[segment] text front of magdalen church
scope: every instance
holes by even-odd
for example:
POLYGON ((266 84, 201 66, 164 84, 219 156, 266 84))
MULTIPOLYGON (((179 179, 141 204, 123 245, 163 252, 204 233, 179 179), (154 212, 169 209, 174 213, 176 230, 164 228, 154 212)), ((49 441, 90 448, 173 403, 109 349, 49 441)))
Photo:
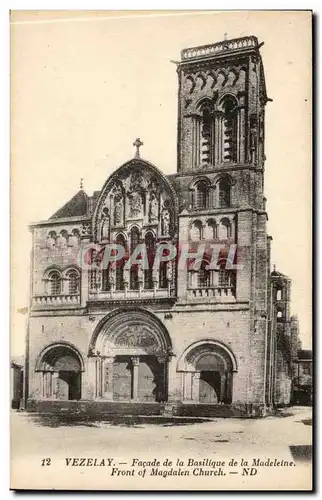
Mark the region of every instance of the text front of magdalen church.
POLYGON ((121 166, 117 166, 102 188, 90 197, 82 189, 48 220, 32 224, 31 295, 26 368, 27 405, 29 409, 41 411, 74 406, 108 412, 158 414, 229 416, 233 415, 262 416, 274 406, 289 404, 291 397, 292 363, 297 350, 298 327, 296 318, 290 316, 290 279, 277 271, 270 272, 270 237, 266 231, 267 219, 264 192, 264 141, 265 107, 268 100, 259 43, 256 37, 251 36, 183 50, 177 68, 179 84, 177 173, 165 176, 156 166, 141 158, 143 145, 138 138, 135 142, 135 156, 121 166))

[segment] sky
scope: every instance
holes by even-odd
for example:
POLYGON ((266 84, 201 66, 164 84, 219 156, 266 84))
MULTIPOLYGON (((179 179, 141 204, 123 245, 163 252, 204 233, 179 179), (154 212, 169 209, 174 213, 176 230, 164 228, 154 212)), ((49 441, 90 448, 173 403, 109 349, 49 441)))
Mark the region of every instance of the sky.
POLYGON ((273 101, 266 105, 266 143, 265 190, 269 220, 268 232, 272 237, 272 264, 293 280, 291 313, 299 316, 302 347, 311 348, 311 227, 311 162, 311 44, 310 13, 297 11, 235 12, 142 12, 42 11, 30 12, 15 11, 11 15, 11 279, 13 284, 11 294, 11 355, 24 353, 25 317, 15 311, 28 305, 31 235, 27 227, 32 222, 47 219, 79 190, 80 177, 84 178, 84 188, 88 195, 101 188, 109 175, 134 155, 133 141, 139 136, 143 142, 141 155, 167 174, 176 172, 177 114, 177 76, 174 61, 180 60, 180 51, 184 48, 222 41, 226 32, 228 39, 252 34, 265 44, 261 47, 268 95, 273 101))

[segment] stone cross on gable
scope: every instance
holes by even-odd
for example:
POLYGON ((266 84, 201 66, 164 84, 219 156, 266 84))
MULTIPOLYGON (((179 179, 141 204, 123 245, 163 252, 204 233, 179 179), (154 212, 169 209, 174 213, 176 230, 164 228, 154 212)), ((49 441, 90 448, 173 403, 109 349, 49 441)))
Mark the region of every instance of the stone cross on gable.
POLYGON ((140 138, 137 138, 133 144, 133 146, 137 147, 136 148, 135 158, 136 156, 136 158, 140 158, 140 150, 139 152, 140 147, 144 145, 142 141, 141 142, 140 138))

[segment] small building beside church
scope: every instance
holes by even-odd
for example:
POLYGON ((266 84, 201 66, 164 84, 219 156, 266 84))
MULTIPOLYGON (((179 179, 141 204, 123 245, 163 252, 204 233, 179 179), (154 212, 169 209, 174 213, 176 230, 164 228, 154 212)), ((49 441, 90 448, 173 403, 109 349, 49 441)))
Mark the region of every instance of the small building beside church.
POLYGON ((143 143, 137 139, 135 156, 114 170, 100 190, 89 196, 83 189, 47 220, 32 224, 31 295, 27 355, 27 404, 30 409, 53 408, 70 402, 118 408, 129 402, 134 413, 141 406, 157 414, 168 404, 178 414, 195 414, 228 415, 263 416, 275 405, 290 404, 294 348, 297 344, 298 328, 290 314, 290 279, 278 271, 271 272, 270 254, 271 238, 267 233, 266 199, 264 194, 265 134, 265 108, 268 101, 260 45, 255 36, 240 38, 183 50, 177 67, 179 91, 178 96, 178 152, 176 172, 170 175, 163 174, 157 166, 142 158, 143 143), (205 251, 198 269, 178 265, 180 255, 187 247, 196 257, 201 245, 221 247, 215 267, 209 266, 210 254, 205 251), (112 243, 125 250, 116 265, 99 266, 99 256, 112 243), (144 244, 147 249, 148 269, 137 263, 130 267, 126 265, 138 246, 144 244), (155 256, 160 245, 176 248, 176 256, 155 266, 155 256), (235 251, 233 265, 227 265, 231 249, 235 251))
POLYGON ((300 344, 297 355, 294 365, 293 393, 292 403, 298 405, 312 405, 313 393, 313 377, 312 354, 312 350, 308 349, 302 349, 300 344))

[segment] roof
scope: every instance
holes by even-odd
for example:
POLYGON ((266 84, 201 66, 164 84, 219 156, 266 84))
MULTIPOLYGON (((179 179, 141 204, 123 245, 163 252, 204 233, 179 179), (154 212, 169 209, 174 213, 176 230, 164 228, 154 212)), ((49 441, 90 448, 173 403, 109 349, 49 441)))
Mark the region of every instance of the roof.
POLYGON ((302 349, 298 351, 298 359, 301 360, 312 360, 312 350, 306 349, 302 349))
POLYGON ((215 57, 223 54, 230 53, 236 53, 243 52, 246 50, 258 50, 260 47, 257 37, 251 35, 248 36, 226 40, 224 40, 214 43, 206 45, 186 48, 181 51, 181 61, 185 62, 199 58, 204 58, 215 57))
POLYGON ((79 190, 77 194, 72 197, 67 203, 51 216, 50 219, 57 219, 76 216, 82 216, 87 215, 89 198, 87 194, 83 190, 79 190))
POLYGON ((24 365, 24 356, 11 356, 11 360, 10 365, 11 367, 15 367, 22 368, 24 365))
POLYGON ((273 278, 279 278, 290 279, 286 275, 278 271, 277 272, 275 268, 274 269, 273 271, 272 271, 270 276, 273 278))

